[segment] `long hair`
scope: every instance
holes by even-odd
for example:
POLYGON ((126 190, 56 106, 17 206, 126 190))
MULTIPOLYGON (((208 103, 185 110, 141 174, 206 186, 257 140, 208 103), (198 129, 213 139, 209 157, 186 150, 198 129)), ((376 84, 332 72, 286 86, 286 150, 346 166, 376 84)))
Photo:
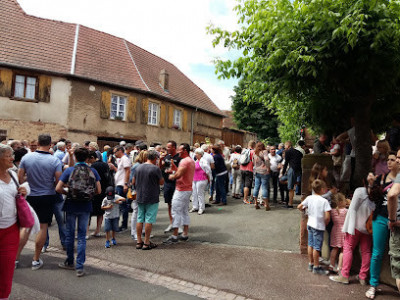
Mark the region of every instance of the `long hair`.
POLYGON ((265 146, 264 143, 260 142, 259 141, 256 145, 254 154, 255 153, 258 157, 260 152, 265 150, 265 146))
POLYGON ((312 168, 311 171, 309 179, 309 188, 310 194, 312 191, 312 182, 317 179, 319 179, 325 181, 326 181, 326 178, 322 178, 321 173, 322 175, 322 171, 327 167, 317 163, 315 163, 312 168))

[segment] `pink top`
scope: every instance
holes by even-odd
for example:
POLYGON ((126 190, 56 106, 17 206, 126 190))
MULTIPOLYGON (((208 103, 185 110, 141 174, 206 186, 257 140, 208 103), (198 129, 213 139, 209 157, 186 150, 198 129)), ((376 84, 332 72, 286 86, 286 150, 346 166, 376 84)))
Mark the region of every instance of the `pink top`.
POLYGON ((199 159, 195 163, 195 170, 194 174, 193 181, 199 181, 208 180, 208 177, 205 171, 201 168, 199 159))
POLYGON ((344 244, 344 239, 345 233, 342 232, 342 230, 348 210, 346 208, 342 208, 338 210, 336 209, 332 209, 331 212, 331 216, 333 223, 333 227, 331 233, 331 239, 330 243, 331 247, 335 247, 342 248, 344 244))
POLYGON ((186 157, 180 161, 178 169, 181 168, 186 168, 186 171, 183 176, 177 179, 176 182, 176 190, 181 191, 192 191, 192 184, 194 175, 195 167, 195 163, 191 157, 186 157))

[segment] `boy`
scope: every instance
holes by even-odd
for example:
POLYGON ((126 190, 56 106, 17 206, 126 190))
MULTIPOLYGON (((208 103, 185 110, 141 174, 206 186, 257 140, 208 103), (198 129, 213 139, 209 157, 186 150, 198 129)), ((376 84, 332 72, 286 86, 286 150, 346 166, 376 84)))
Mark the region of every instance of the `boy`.
POLYGON ((126 199, 120 196, 115 194, 115 190, 112 186, 108 186, 106 190, 106 196, 103 200, 101 207, 105 212, 104 216, 105 220, 105 227, 106 237, 105 248, 110 248, 110 231, 111 233, 112 239, 111 241, 112 245, 117 245, 115 238, 115 232, 119 229, 118 225, 119 217, 119 204, 126 200, 126 199))
POLYGON ((321 179, 313 180, 312 187, 314 194, 307 197, 302 203, 297 206, 300 211, 308 207, 308 221, 307 225, 308 235, 308 256, 309 260, 308 271, 321 275, 328 275, 329 271, 323 269, 319 264, 319 258, 324 236, 325 227, 330 222, 330 214, 331 208, 328 201, 324 198, 320 196, 325 193, 326 185, 321 179))

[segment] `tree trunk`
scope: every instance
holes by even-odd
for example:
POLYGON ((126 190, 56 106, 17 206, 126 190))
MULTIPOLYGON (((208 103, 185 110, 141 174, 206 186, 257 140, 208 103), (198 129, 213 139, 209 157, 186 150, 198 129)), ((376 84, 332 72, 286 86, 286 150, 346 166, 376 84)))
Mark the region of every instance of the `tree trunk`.
POLYGON ((357 187, 363 186, 363 180, 368 174, 371 170, 372 152, 371 126, 370 119, 371 108, 374 97, 368 97, 361 103, 360 103, 355 111, 354 119, 355 133, 355 151, 356 159, 354 179, 354 186, 357 187))

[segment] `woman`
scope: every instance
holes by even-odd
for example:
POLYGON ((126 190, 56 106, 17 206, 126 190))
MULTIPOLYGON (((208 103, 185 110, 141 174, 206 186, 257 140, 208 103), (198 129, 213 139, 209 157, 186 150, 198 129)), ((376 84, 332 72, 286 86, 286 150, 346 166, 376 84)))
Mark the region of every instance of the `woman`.
POLYGON ((257 200, 260 188, 262 185, 262 196, 266 211, 270 211, 269 200, 269 191, 270 169, 270 162, 268 157, 268 153, 265 148, 265 145, 261 142, 257 142, 253 157, 253 161, 255 178, 255 184, 253 192, 253 197, 255 204, 255 209, 260 209, 260 207, 257 200))
POLYGON ((342 230, 345 234, 343 249, 343 264, 341 272, 341 275, 328 277, 333 281, 345 284, 349 284, 349 277, 353 259, 353 251, 358 244, 360 245, 361 255, 361 266, 358 278, 361 284, 365 285, 370 265, 371 255, 372 238, 366 229, 366 222, 371 213, 375 208, 375 203, 370 199, 374 199, 376 195, 376 188, 374 185, 374 177, 371 172, 364 181, 364 187, 357 188, 354 193, 350 206, 347 213, 344 225, 342 230))
POLYGON ((388 164, 387 166, 387 161, 390 150, 390 146, 387 140, 378 140, 376 150, 373 154, 372 163, 372 172, 376 175, 383 175, 389 173, 388 164))
POLYGON ((232 186, 232 190, 233 198, 238 199, 240 199, 241 186, 242 182, 241 174, 240 170, 240 166, 239 162, 242 149, 241 145, 237 145, 234 150, 234 153, 231 154, 230 159, 230 163, 232 171, 232 180, 233 178, 232 186))
POLYGON ((211 169, 208 163, 204 157, 203 159, 204 152, 201 148, 197 148, 194 153, 196 158, 195 165, 195 170, 192 187, 193 191, 193 208, 188 212, 194 212, 198 211, 199 215, 203 214, 205 209, 205 201, 204 199, 205 189, 208 183, 212 178, 211 169))
POLYGON ((226 194, 225 183, 227 171, 225 164, 225 163, 220 146, 216 145, 215 144, 212 148, 213 156, 215 163, 215 173, 216 181, 215 179, 216 193, 216 197, 215 201, 212 202, 212 204, 216 204, 220 206, 225 205, 227 204, 226 199, 226 194))
POLYGON ((19 192, 23 197, 27 195, 30 187, 25 183, 18 188, 11 177, 12 175, 16 181, 18 176, 12 171, 9 172, 8 169, 13 167, 13 163, 14 157, 12 148, 6 145, 0 144, 0 241, 1 245, 0 250, 0 299, 8 299, 11 292, 13 275, 15 267, 15 263, 19 242, 19 227, 17 223, 16 197, 19 192))
POLYGON ((373 213, 372 230, 373 247, 370 268, 370 287, 366 293, 366 297, 373 300, 375 297, 376 289, 379 284, 379 280, 383 256, 389 235, 388 225, 387 194, 393 184, 400 167, 396 162, 396 152, 390 152, 387 161, 387 167, 389 171, 387 174, 378 176, 376 183, 378 182, 383 191, 382 197, 376 197, 376 208, 373 213))

